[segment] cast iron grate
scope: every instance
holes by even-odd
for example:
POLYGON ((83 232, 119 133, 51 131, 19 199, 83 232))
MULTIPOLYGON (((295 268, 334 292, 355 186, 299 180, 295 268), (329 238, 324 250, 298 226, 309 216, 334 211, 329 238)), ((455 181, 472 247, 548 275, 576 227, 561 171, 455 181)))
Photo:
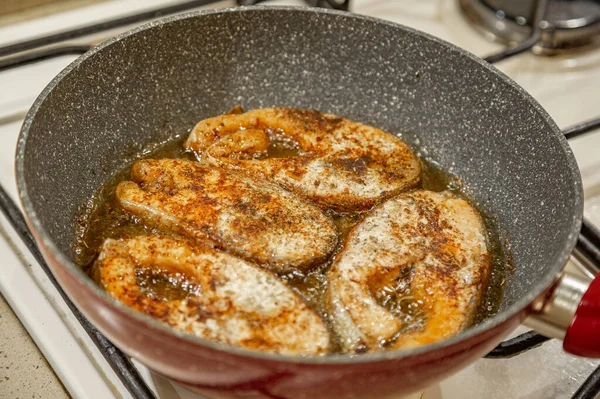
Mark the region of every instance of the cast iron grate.
MULTIPOLYGON (((219 0, 192 0, 185 2, 103 22, 0 47, 0 71, 21 67, 25 65, 69 54, 80 55, 88 51, 92 45, 72 43, 88 36, 131 25, 138 24, 167 15, 188 11, 217 2, 219 0)), ((155 398, 152 391, 144 381, 130 359, 97 330, 79 311, 60 287, 42 256, 20 210, 0 184, 0 209, 34 257, 82 326, 131 395, 136 398, 145 399, 155 398)), ((503 342, 485 357, 491 359, 510 358, 536 348, 551 339, 531 331, 503 342)), ((600 231, 585 219, 576 248, 596 269, 600 269, 600 231)), ((539 22, 543 20, 548 0, 538 0, 534 27, 531 37, 516 46, 483 58, 488 62, 495 63, 528 51, 534 46, 539 37, 539 22)), ((573 399, 594 399, 600 392, 600 366, 588 378, 571 398, 573 399)), ((566 138, 570 139, 590 132, 600 128, 600 118, 567 128, 563 132, 566 138)), ((319 7, 349 11, 350 0, 304 0, 308 6, 319 7)), ((266 0, 237 0, 238 5, 255 5, 266 0)))

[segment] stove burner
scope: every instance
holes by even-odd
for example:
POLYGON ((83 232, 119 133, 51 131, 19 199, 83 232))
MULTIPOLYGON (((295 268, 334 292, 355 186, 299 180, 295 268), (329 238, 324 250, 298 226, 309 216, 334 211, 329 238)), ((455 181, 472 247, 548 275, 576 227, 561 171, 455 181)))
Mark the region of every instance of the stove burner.
MULTIPOLYGON (((490 0, 459 0, 467 16, 493 39, 521 44, 486 58, 487 62, 494 63, 529 50, 528 42, 537 41, 537 31, 542 30, 541 36, 550 35, 550 42, 560 44, 553 47, 544 47, 544 42, 536 43, 535 51, 552 54, 561 49, 570 49, 600 44, 600 0, 514 0, 510 1, 490 0), (546 7, 547 2, 551 2, 547 20, 534 16, 546 7), (534 19, 541 21, 537 30, 530 28, 534 19), (510 23, 517 27, 512 31, 508 27, 510 23), (581 44, 565 46, 567 42, 581 44), (585 42, 580 37, 587 37, 585 42)), ((83 54, 92 46, 68 44, 74 39, 82 39, 94 34, 146 21, 164 15, 181 12, 217 2, 219 0, 188 0, 181 3, 74 29, 0 47, 0 71, 18 67, 67 54, 83 54)), ((55 279, 40 252, 19 208, 0 183, 0 210, 31 252, 54 286, 115 372, 125 387, 134 398, 156 398, 129 358, 104 337, 74 306, 55 279)), ((502 343, 485 357, 491 359, 510 358, 540 346, 547 338, 531 331, 502 343)), ((600 231, 585 220, 575 249, 595 265, 600 265, 600 231)), ((600 392, 600 367, 597 367, 570 399, 595 399, 600 392)), ((600 117, 565 129, 562 133, 570 139, 600 128, 600 117)), ((351 0, 304 0, 308 5, 347 10, 351 0)), ((237 0, 238 5, 253 5, 266 0, 237 0)))
MULTIPOLYGON (((600 45, 600 2, 593 0, 549 0, 545 14, 540 23, 540 38, 532 49, 535 54, 553 55, 576 50, 585 50, 600 45)), ((528 39, 533 33, 532 26, 536 9, 545 0, 459 0, 460 6, 469 20, 490 39, 506 43, 519 43, 528 39)))

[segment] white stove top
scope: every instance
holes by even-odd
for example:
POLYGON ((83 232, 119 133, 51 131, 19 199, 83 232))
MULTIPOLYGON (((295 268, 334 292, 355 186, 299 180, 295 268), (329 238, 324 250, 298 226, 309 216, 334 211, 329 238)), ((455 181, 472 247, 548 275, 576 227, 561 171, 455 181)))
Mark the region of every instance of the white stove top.
MULTIPOLYGON (((29 332, 71 395, 76 398, 92 398, 131 397, 60 298, 56 291, 2 215, 0 221, 0 256, 3 261, 0 270, 0 290, 29 332)), ((600 362, 573 357, 562 353, 560 342, 552 341, 539 348, 511 359, 501 360, 481 360, 449 379, 425 391, 422 399, 503 398, 568 398, 600 362)), ((498 67, 519 83, 537 99, 562 128, 600 116, 600 50, 567 58, 545 58, 524 54, 500 63, 498 67)), ((393 21, 425 31, 482 56, 501 50, 502 46, 488 42, 466 23, 453 0, 353 0, 353 11, 393 21)), ((42 89, 73 57, 60 58, 0 73, 0 182, 17 201, 13 161, 15 145, 24 114, 42 89)), ((0 46, 5 44, 150 8, 178 2, 171 0, 113 0, 31 21, 0 28, 0 46)), ((600 227, 600 132, 575 139, 571 143, 583 176, 586 204, 585 215, 600 227)), ((198 397, 139 366, 140 372, 160 399, 194 398, 198 397)), ((275 4, 302 4, 302 1, 271 1, 275 4)), ((235 5, 232 1, 222 1, 220 5, 235 5)), ((514 334, 526 331, 522 326, 514 334)), ((419 398, 422 392, 413 396, 419 398)))

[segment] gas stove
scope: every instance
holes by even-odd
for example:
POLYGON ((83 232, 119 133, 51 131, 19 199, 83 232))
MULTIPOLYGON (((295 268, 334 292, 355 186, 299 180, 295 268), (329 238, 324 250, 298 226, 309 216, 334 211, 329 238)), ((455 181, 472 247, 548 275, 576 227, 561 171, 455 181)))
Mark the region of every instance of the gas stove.
MULTIPOLYGON (((15 144, 23 117, 35 98, 47 83, 78 54, 86 51, 89 46, 128 28, 165 14, 195 9, 235 6, 235 1, 112 0, 0 28, 0 183, 6 192, 6 198, 0 193, 4 214, 0 219, 0 255, 4 261, 0 274, 0 290, 50 363, 70 394, 75 398, 146 397, 199 399, 199 397, 128 359, 75 313, 44 271, 18 219, 18 208, 10 208, 11 200, 17 202, 13 162, 15 144), (21 50, 17 56, 5 57, 11 51, 21 50)), ((565 128, 600 116, 600 110, 597 106, 600 93, 600 48, 596 48, 598 8, 595 1, 581 1, 403 0, 288 0, 284 1, 258 1, 265 4, 308 5, 343 9, 385 19, 422 30, 455 44, 490 61, 533 95, 561 127, 565 128), (566 3, 577 3, 579 8, 565 11, 566 3)), ((560 342, 529 333, 527 327, 520 327, 509 341, 488 356, 443 382, 410 397, 428 399, 483 398, 595 398, 599 377, 587 379, 600 363, 562 353, 560 342)), ((600 223, 600 132, 578 136, 570 141, 582 174, 585 192, 585 214, 591 230, 600 223)), ((579 128, 570 129, 573 136, 591 129, 579 128)), ((257 0, 239 0, 240 4, 255 4, 257 0)), ((588 250, 593 252, 598 247, 588 242, 588 250)))
POLYGON ((552 55, 563 54, 570 52, 591 50, 600 43, 600 3, 592 0, 568 1, 526 0, 460 0, 461 7, 468 19, 482 32, 490 39, 506 43, 519 43, 529 39, 535 32, 537 36, 531 50, 538 54, 552 55))

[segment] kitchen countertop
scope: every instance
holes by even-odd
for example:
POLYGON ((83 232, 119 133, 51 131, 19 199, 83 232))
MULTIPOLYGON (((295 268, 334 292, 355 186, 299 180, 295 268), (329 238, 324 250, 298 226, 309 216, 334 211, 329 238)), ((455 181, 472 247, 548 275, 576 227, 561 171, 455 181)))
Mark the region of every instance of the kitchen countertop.
POLYGON ((27 332, 2 296, 0 294, 0 398, 30 398, 61 399, 69 397, 59 380, 27 332))

